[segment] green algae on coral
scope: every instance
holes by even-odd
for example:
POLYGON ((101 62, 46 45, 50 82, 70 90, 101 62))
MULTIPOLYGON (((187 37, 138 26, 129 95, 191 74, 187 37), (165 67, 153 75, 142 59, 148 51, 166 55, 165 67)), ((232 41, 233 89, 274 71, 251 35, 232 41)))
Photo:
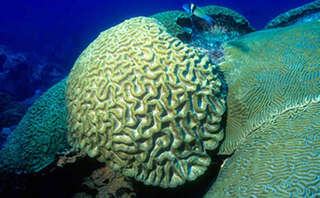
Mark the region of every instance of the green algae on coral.
POLYGON ((17 174, 21 173, 25 173, 25 174, 38 172, 54 161, 58 153, 63 152, 70 147, 68 146, 66 133, 67 129, 66 120, 67 114, 65 104, 65 95, 66 79, 64 79, 47 91, 35 101, 35 102, 28 110, 26 114, 20 122, 17 127, 9 136, 6 144, 5 144, 0 152, 0 172, 4 171, 17 174))

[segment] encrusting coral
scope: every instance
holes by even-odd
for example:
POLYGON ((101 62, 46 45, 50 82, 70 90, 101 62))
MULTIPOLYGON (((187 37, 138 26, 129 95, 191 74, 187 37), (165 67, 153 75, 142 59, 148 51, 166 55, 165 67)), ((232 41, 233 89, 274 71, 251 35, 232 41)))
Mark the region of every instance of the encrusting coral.
POLYGON ((67 116, 65 101, 65 93, 66 79, 64 79, 50 89, 37 99, 33 105, 28 110, 26 114, 20 122, 15 130, 9 135, 6 143, 0 151, 0 172, 8 172, 16 174, 23 173, 25 174, 37 172, 54 161, 58 153, 66 151, 69 147, 66 134, 67 128, 66 120, 67 116))
POLYGON ((176 38, 167 33, 166 28, 155 19, 143 17, 137 17, 126 21, 101 33, 97 39, 88 46, 77 60, 68 78, 66 91, 68 118, 69 139, 72 145, 81 149, 116 170, 120 169, 124 175, 131 176, 144 183, 163 187, 175 187, 202 175, 209 165, 211 160, 206 150, 216 149, 223 137, 223 131, 220 125, 221 117, 225 110, 225 104, 224 97, 221 93, 222 86, 218 75, 216 66, 212 64, 207 56, 200 54, 176 38))
POLYGON ((225 134, 225 138, 220 148, 219 154, 229 154, 234 153, 225 163, 217 179, 205 197, 246 197, 250 196, 277 197, 307 196, 314 197, 319 196, 320 178, 320 135, 320 53, 320 21, 313 22, 253 33, 242 37, 238 40, 227 43, 225 47, 225 62, 219 65, 225 75, 228 88, 227 104, 228 108, 225 134))

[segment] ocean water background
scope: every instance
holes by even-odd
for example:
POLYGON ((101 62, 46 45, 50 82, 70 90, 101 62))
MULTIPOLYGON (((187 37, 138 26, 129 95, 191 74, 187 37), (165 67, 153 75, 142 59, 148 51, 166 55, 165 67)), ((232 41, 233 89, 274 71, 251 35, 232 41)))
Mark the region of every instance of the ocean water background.
POLYGON ((280 14, 289 10, 300 6, 313 1, 309 0, 209 0, 196 0, 192 1, 186 0, 99 0, 92 1, 84 0, 61 1, 63 0, 2 0, 0 8, 0 45, 4 45, 12 49, 19 51, 30 51, 35 52, 40 55, 48 57, 49 61, 57 62, 71 69, 73 63, 81 52, 89 43, 95 39, 100 32, 121 22, 126 19, 137 16, 148 16, 160 12, 168 10, 182 10, 182 4, 192 2, 200 6, 211 5, 225 6, 238 12, 246 17, 254 28, 261 29, 266 25, 268 21, 280 14))

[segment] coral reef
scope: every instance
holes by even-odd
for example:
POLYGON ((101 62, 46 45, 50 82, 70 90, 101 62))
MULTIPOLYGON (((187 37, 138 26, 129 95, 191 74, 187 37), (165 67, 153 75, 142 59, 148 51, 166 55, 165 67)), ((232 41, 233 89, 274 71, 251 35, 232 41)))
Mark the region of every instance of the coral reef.
POLYGON ((259 124, 271 118, 277 113, 294 106, 298 106, 303 103, 318 97, 320 92, 319 69, 319 49, 318 27, 319 22, 303 24, 291 27, 274 30, 262 31, 244 36, 237 40, 229 42, 225 48, 225 61, 219 65, 220 69, 224 72, 226 81, 228 85, 228 98, 227 100, 228 108, 226 132, 226 136, 220 148, 220 152, 226 154, 230 154, 236 149, 238 144, 244 140, 246 136, 257 128, 259 124))
POLYGON ((228 29, 228 31, 235 31, 239 33, 241 35, 249 33, 255 31, 255 29, 251 26, 246 18, 235 11, 232 10, 224 7, 210 5, 212 6, 206 6, 202 7, 203 11, 208 15, 212 17, 214 21, 217 25, 221 25, 228 29))
POLYGON ((192 19, 193 26, 192 27, 191 42, 193 46, 199 49, 199 47, 202 51, 207 50, 206 52, 213 60, 217 60, 221 55, 220 51, 222 51, 221 45, 225 42, 239 37, 240 36, 254 31, 254 29, 250 26, 248 21, 242 16, 236 12, 227 8, 222 7, 218 6, 206 6, 202 8, 204 12, 214 20, 214 24, 212 27, 204 24, 199 18, 192 19))
MULTIPOLYGON (((135 197, 134 189, 133 188, 132 183, 129 178, 125 177, 118 172, 113 170, 100 164, 96 162, 92 164, 98 167, 92 169, 89 176, 84 176, 81 178, 82 182, 80 190, 72 195, 73 198, 82 197, 86 198, 93 197, 100 198, 111 197, 128 198, 135 197)), ((50 171, 67 167, 72 166, 80 166, 76 164, 84 163, 88 161, 86 153, 76 149, 72 149, 59 156, 54 165, 50 171)))
POLYGON ((156 19, 167 28, 167 31, 172 35, 178 38, 185 43, 191 44, 193 47, 201 53, 204 53, 210 57, 214 64, 218 64, 223 61, 224 57, 222 43, 235 39, 242 35, 255 31, 250 25, 246 18, 234 11, 224 7, 211 5, 200 8, 209 16, 212 17, 214 22, 212 26, 202 19, 185 12, 179 11, 168 11, 159 13, 151 16, 151 17, 156 19))
MULTIPOLYGON (((93 171, 89 177, 84 178, 84 180, 83 185, 87 186, 90 190, 94 190, 97 191, 96 195, 93 197, 100 198, 110 197, 119 198, 132 198, 136 196, 131 182, 125 177, 118 172, 116 172, 111 169, 107 167, 103 167, 93 171)), ((75 194, 74 198, 79 197, 88 197, 91 195, 90 194, 83 192, 75 194)))
POLYGON ((41 92, 45 91, 51 86, 62 80, 68 71, 63 67, 56 63, 52 63, 48 61, 44 58, 32 53, 20 53, 14 52, 10 50, 3 46, 0 46, 0 92, 5 92, 17 98, 21 101, 31 97, 35 94, 36 90, 41 90, 41 92))
POLYGON ((101 33, 97 39, 88 46, 77 60, 68 78, 66 94, 67 102, 69 138, 72 145, 86 151, 89 156, 97 158, 115 170, 120 169, 124 175, 132 177, 147 184, 156 185, 163 187, 176 187, 203 174, 211 160, 206 150, 216 149, 223 137, 223 131, 220 125, 221 117, 225 110, 224 97, 221 93, 221 82, 217 73, 217 69, 210 61, 208 57, 197 52, 166 32, 166 28, 154 19, 143 17, 138 17, 126 21, 101 33))
POLYGON ((222 197, 273 196, 277 197, 306 196, 319 197, 320 152, 319 140, 320 128, 319 122, 320 98, 320 22, 316 21, 277 29, 262 31, 246 35, 237 40, 227 43, 225 47, 225 62, 218 66, 224 71, 228 88, 227 106, 228 108, 225 133, 225 137, 218 154, 229 154, 234 153, 226 162, 216 181, 206 197, 222 197))
POLYGON ((11 132, 12 132, 10 128, 2 128, 0 132, 0 148, 1 150, 4 143, 5 145, 5 143, 7 139, 7 138, 11 132))
POLYGON ((192 43, 197 42, 198 45, 202 45, 206 44, 206 49, 211 48, 209 49, 216 48, 217 44, 215 42, 219 42, 220 44, 228 40, 231 40, 241 35, 249 33, 255 30, 250 26, 248 21, 242 16, 236 12, 227 8, 218 6, 206 6, 201 8, 205 13, 213 19, 213 26, 210 25, 202 19, 195 16, 179 17, 176 22, 178 24, 186 30, 185 34, 190 35, 184 38, 189 38, 190 40, 185 39, 178 35, 184 42, 190 42, 192 43), (209 37, 212 39, 215 38, 215 41, 205 39, 209 37), (205 43, 209 41, 209 45, 205 43), (200 35, 204 33, 206 35, 200 35))
POLYGON ((211 5, 200 8, 209 16, 211 16, 214 22, 213 26, 208 25, 203 19, 193 16, 189 13, 178 11, 169 11, 156 14, 151 16, 151 17, 156 19, 165 26, 170 34, 179 38, 183 41, 186 42, 192 43, 196 46, 207 45, 202 48, 208 49, 212 49, 217 48, 217 41, 220 45, 225 41, 233 39, 241 35, 249 33, 254 31, 254 30, 246 19, 238 13, 234 11, 224 7, 216 6, 211 5))
POLYGON ((17 125, 19 121, 20 121, 27 110, 27 106, 23 103, 18 101, 18 99, 5 92, 0 92, 0 99, 1 97, 0 104, 0 131, 4 128, 13 128, 11 127, 17 125))
POLYGON ((171 10, 173 11, 168 11, 155 14, 149 17, 157 19, 159 22, 167 28, 167 32, 171 34, 173 36, 178 37, 178 35, 180 35, 184 33, 184 31, 183 27, 176 23, 179 18, 188 17, 190 17, 190 15, 185 12, 181 11, 171 10))
POLYGON ((301 106, 286 110, 273 117, 269 122, 263 123, 253 134, 248 136, 245 142, 240 145, 231 158, 227 160, 224 166, 220 172, 218 178, 211 188, 206 197, 248 197, 252 196, 263 197, 316 197, 320 196, 320 159, 319 155, 320 151, 320 113, 320 103, 319 102, 311 102, 301 106))
POLYGON ((47 166, 36 173, 28 174, 0 174, 0 197, 45 197, 49 198, 64 197, 83 197, 87 198, 92 197, 135 197, 135 193, 133 189, 131 180, 108 168, 107 168, 101 163, 88 157, 85 153, 72 149, 62 154, 57 154, 57 159, 47 166))
POLYGON ((290 10, 289 11, 278 16, 270 21, 265 28, 268 29, 272 28, 283 27, 299 23, 303 23, 320 19, 320 1, 318 0, 304 5, 300 7, 290 10))
POLYGON ((66 134, 67 129, 66 118, 67 116, 65 104, 65 94, 66 78, 43 94, 29 109, 14 131, 9 136, 7 142, 0 151, 0 172, 14 173, 16 174, 25 173, 27 174, 39 171, 54 161, 58 153, 65 151, 69 146, 66 134))
POLYGON ((86 153, 76 149, 70 149, 63 153, 58 155, 58 158, 55 163, 57 164, 53 167, 60 167, 62 168, 70 164, 74 164, 81 159, 85 158, 87 155, 86 153))

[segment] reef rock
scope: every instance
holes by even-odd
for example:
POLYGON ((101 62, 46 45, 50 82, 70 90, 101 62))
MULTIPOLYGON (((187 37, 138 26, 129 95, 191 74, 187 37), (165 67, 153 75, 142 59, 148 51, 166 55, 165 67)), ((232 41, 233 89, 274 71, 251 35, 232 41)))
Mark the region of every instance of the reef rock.
POLYGON ((27 110, 27 105, 26 105, 22 102, 18 101, 17 98, 14 97, 9 94, 4 92, 0 92, 0 99, 1 97, 0 104, 0 132, 2 128, 12 128, 19 123, 23 116, 27 110))
POLYGON ((3 46, 0 46, 0 92, 6 92, 20 100, 24 100, 31 97, 35 95, 35 90, 41 90, 42 93, 47 90, 51 86, 58 82, 65 76, 68 71, 58 64, 48 62, 45 57, 40 57, 35 54, 29 53, 20 53, 14 52, 10 50, 3 46))
POLYGON ((290 10, 287 12, 280 15, 273 19, 267 24, 266 29, 281 27, 283 27, 299 23, 303 23, 320 19, 320 1, 318 0, 304 5, 300 7, 290 10))

